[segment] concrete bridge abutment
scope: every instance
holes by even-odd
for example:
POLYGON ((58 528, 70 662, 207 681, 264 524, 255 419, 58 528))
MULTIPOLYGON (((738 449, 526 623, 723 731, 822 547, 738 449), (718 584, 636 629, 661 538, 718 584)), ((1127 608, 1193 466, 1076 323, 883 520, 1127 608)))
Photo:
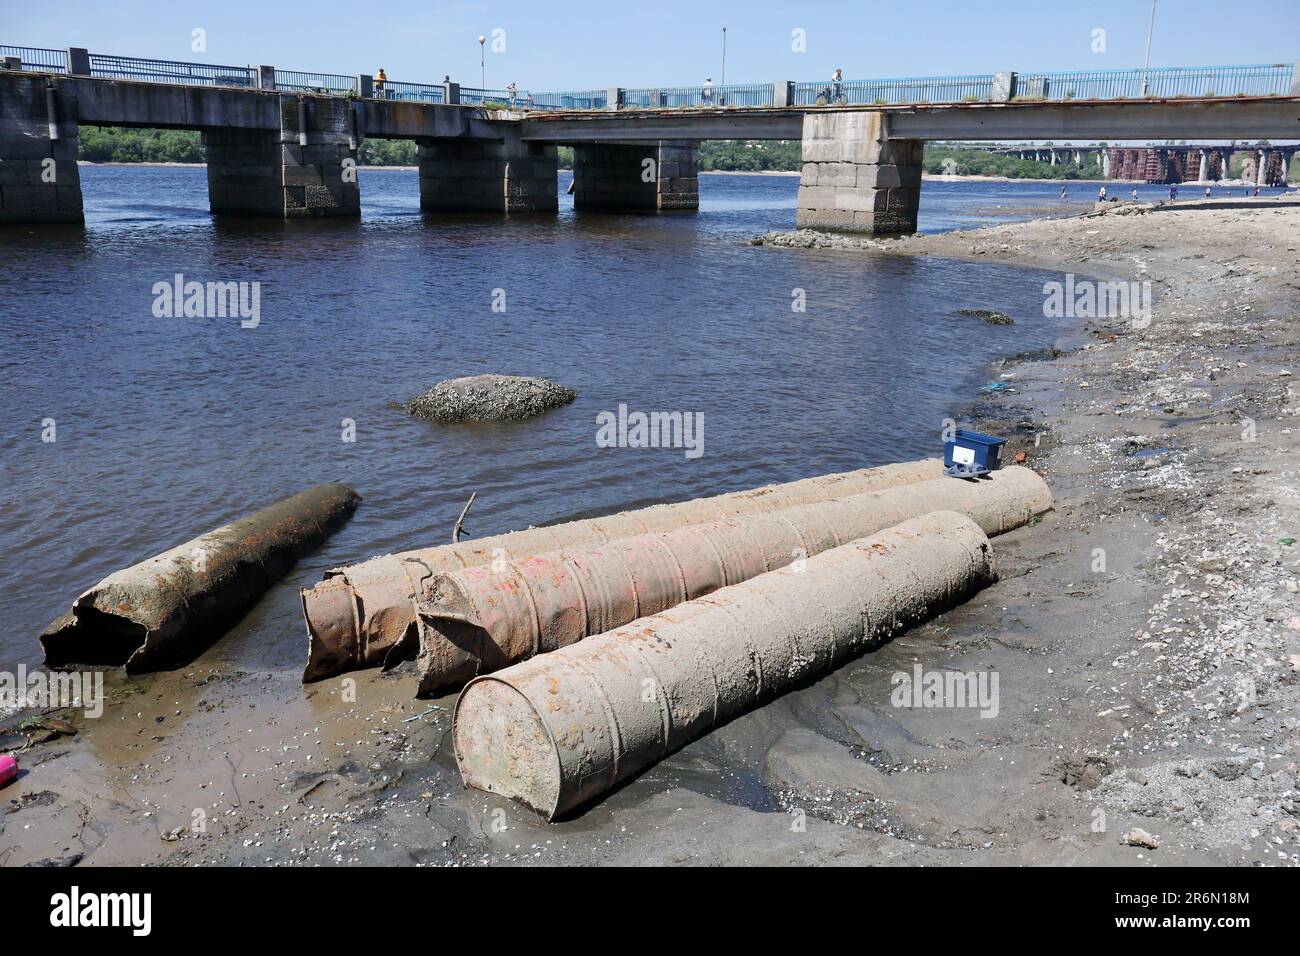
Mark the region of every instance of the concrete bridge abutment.
POLYGON ((920 195, 923 141, 918 139, 888 139, 885 115, 878 111, 810 113, 803 118, 802 158, 803 162, 796 214, 796 227, 841 232, 880 234, 915 233, 920 195))
POLYGON ((0 224, 49 223, 80 223, 84 221, 81 187, 78 165, 78 129, 75 90, 61 88, 43 77, 23 76, 0 76, 0 103, 4 104, 0 116, 0 224))
POLYGON ((558 210, 557 153, 556 145, 522 139, 517 129, 503 127, 501 139, 442 138, 417 140, 421 210, 428 212, 466 211, 493 212, 547 212, 558 210))
POLYGON ((699 210, 698 159, 698 142, 684 140, 663 140, 640 143, 595 143, 574 145, 574 207, 580 210, 639 211, 699 210))

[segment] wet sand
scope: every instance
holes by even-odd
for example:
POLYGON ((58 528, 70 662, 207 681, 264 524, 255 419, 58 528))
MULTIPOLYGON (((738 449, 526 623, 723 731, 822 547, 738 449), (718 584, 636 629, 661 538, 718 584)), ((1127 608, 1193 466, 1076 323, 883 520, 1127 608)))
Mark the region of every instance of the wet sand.
POLYGON ((414 702, 411 666, 353 674, 301 688, 291 674, 248 672, 207 654, 201 666, 133 679, 109 673, 106 713, 96 721, 65 713, 79 732, 35 744, 19 756, 26 776, 0 794, 0 863, 401 865, 552 864, 1281 864, 1297 863, 1300 617, 1295 373, 1300 374, 1300 208, 1262 199, 1254 203, 1194 203, 1016 224, 797 255, 950 255, 1153 283, 1157 302, 1149 327, 1108 319, 1080 320, 1078 337, 1049 353, 1009 359, 987 376, 1000 386, 952 415, 1004 436, 1050 481, 1058 506, 1039 523, 993 541, 1002 580, 963 607, 708 735, 570 819, 549 825, 494 797, 462 789, 449 748, 451 698, 414 702), (1000 679, 999 712, 892 707, 890 676, 919 664, 927 670, 996 671, 1000 679), (1137 825, 1161 839, 1155 851, 1122 844, 1121 835, 1137 825))

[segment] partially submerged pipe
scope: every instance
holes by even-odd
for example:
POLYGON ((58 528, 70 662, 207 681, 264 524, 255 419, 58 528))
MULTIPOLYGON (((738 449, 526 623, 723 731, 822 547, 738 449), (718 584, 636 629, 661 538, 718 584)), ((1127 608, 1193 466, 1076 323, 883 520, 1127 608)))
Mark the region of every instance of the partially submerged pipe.
POLYGON ((353 514, 361 496, 345 485, 330 482, 303 491, 133 566, 113 573, 76 599, 70 612, 60 616, 40 635, 48 667, 75 664, 125 665, 127 672, 140 672, 171 666, 191 658, 238 621, 272 584, 286 573, 300 557, 315 549, 353 514))
POLYGON ((1042 478, 1027 468, 1012 466, 977 482, 940 478, 837 499, 626 538, 593 548, 566 549, 439 574, 427 585, 428 599, 419 605, 417 670, 420 696, 454 690, 468 680, 684 603, 930 512, 948 510, 965 514, 990 537, 1018 528, 1052 507, 1052 495, 1042 478))
POLYGON ((621 538, 724 519, 736 515, 760 513, 941 477, 944 465, 936 458, 822 476, 674 504, 663 504, 607 516, 530 529, 472 541, 376 557, 361 563, 328 572, 326 580, 301 594, 309 641, 308 661, 303 674, 304 684, 357 668, 394 664, 414 651, 418 603, 423 600, 428 583, 439 573, 486 564, 502 559, 518 559, 566 547, 599 545, 621 538))
POLYGON ((960 603, 996 580, 987 537, 970 518, 951 512, 935 512, 808 559, 802 570, 787 567, 472 681, 460 695, 453 719, 453 745, 465 785, 520 801, 551 819, 598 795, 714 727, 825 672, 907 628, 960 603))

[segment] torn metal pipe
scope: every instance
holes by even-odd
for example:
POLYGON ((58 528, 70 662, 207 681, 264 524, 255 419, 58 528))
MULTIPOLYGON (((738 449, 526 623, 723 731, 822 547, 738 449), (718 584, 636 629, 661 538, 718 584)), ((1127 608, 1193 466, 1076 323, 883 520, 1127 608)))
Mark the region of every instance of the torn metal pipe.
POLYGON ((941 478, 837 499, 621 539, 595 547, 561 550, 439 574, 428 583, 428 598, 419 605, 417 669, 421 696, 454 690, 474 677, 573 643, 860 538, 909 519, 943 509, 967 515, 990 537, 1018 528, 1053 506, 1047 483, 1030 469, 1012 466, 976 482, 941 478))
POLYGON ((329 482, 310 488, 109 576, 77 598, 69 612, 59 617, 40 635, 47 666, 82 665, 124 665, 128 673, 154 670, 186 662, 233 626, 300 557, 315 549, 351 516, 361 499, 351 487, 329 482))
POLYGON ((783 568, 470 682, 457 700, 452 732, 455 755, 465 785, 519 801, 551 819, 595 797, 716 726, 827 671, 909 627, 958 604, 996 580, 988 539, 970 517, 937 511, 807 559, 803 566, 783 568))
POLYGON ((944 464, 936 458, 822 476, 673 504, 663 504, 607 516, 518 531, 482 539, 382 556, 328 572, 325 581, 302 592, 302 605, 309 638, 308 659, 302 679, 306 683, 362 667, 389 665, 415 652, 417 604, 424 599, 428 583, 439 573, 576 546, 593 546, 626 537, 719 520, 737 515, 759 513, 942 477, 944 464))

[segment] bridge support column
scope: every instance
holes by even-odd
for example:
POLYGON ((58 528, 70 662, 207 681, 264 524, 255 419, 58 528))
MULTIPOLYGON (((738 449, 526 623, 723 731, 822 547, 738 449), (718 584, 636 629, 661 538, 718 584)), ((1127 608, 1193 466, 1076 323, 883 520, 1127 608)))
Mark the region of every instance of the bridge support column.
POLYGON ((920 191, 923 141, 914 139, 887 139, 886 120, 880 112, 838 112, 811 113, 804 116, 802 147, 803 166, 796 217, 796 227, 846 232, 884 234, 916 232, 920 191))
POLYGON ((0 223, 79 223, 83 221, 82 197, 77 163, 78 139, 75 99, 71 89, 50 85, 44 77, 0 76, 0 100, 4 105, 0 118, 0 223))
POLYGON ((698 144, 692 141, 665 140, 642 143, 584 144, 574 146, 575 208, 581 210, 634 211, 697 210, 699 206, 698 171, 698 144))
POLYGON ((422 210, 429 212, 458 211, 506 212, 545 212, 558 210, 557 173, 557 148, 552 144, 522 141, 517 130, 502 128, 502 139, 431 139, 418 141, 420 196, 422 210))
POLYGON ((206 150, 210 209, 214 215, 304 218, 331 216, 360 217, 360 190, 357 172, 356 134, 351 102, 338 98, 284 96, 280 97, 281 131, 221 127, 204 129, 202 136, 206 150))

